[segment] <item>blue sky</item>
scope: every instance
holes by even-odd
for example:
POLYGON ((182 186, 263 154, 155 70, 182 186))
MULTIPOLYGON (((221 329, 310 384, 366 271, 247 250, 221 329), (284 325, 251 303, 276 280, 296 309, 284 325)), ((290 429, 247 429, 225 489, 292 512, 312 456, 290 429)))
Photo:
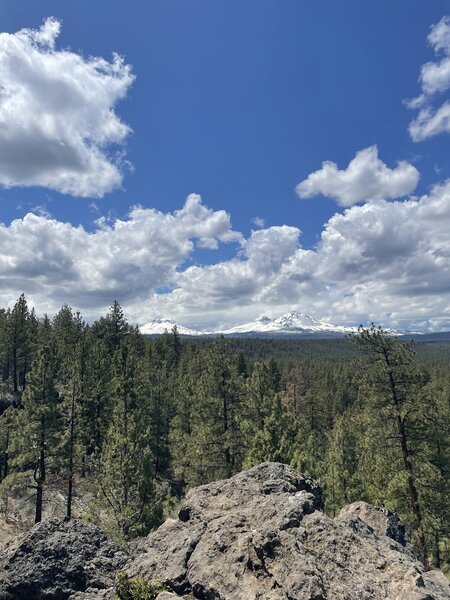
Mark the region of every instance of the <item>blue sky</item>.
MULTIPOLYGON (((52 32, 54 46, 34 41, 28 42, 39 54, 26 74, 4 58, 0 71, 12 80, 5 96, 22 87, 31 93, 22 108, 28 116, 25 126, 19 110, 3 111, 0 141, 9 157, 19 153, 22 171, 0 152, 0 221, 5 224, 0 249, 4 259, 2 304, 9 304, 24 290, 39 311, 53 311, 65 301, 93 319, 117 297, 138 324, 163 314, 195 326, 230 325, 265 312, 275 317, 287 309, 298 309, 341 324, 370 320, 391 325, 440 329, 450 326, 450 292, 442 285, 449 268, 442 224, 448 216, 445 183, 450 174, 450 140, 445 119, 431 133, 426 122, 415 135, 408 127, 425 105, 437 110, 448 94, 445 72, 420 107, 408 108, 404 101, 421 95, 420 68, 431 60, 436 64, 447 56, 445 30, 434 45, 426 37, 446 14, 446 2, 435 0, 423 3, 400 0, 393 2, 265 0, 165 0, 141 2, 3 0, 0 6, 0 31, 14 34, 25 27, 37 31, 49 16, 60 21, 60 33, 52 32), (124 59, 109 83, 95 82, 99 89, 68 108, 63 98, 53 101, 59 77, 72 79, 75 93, 95 81, 80 74, 75 58, 85 65, 95 56, 110 62, 114 52, 124 59), (312 181, 308 176, 330 160, 343 172, 358 152, 376 145, 379 152, 366 155, 367 176, 347 178, 325 172, 312 181), (90 164, 89 183, 82 188, 66 173, 73 163, 90 164), (96 179, 98 152, 117 169, 96 179), (381 168, 378 159, 387 170, 384 183, 366 181, 381 168), (60 71, 55 66, 63 51, 72 55, 72 62, 60 71), (186 218, 178 213, 189 194, 201 195, 190 203, 186 218), (432 197, 415 211, 411 195, 432 197), (51 78, 40 58, 54 56, 51 78), (68 127, 73 117, 73 131, 82 129, 75 143, 68 127), (30 138, 40 118, 45 121, 35 139, 30 138), (64 144, 70 165, 57 153, 64 144), (98 105, 116 116, 104 119, 98 105), (311 182, 298 193, 295 187, 304 180, 311 182), (92 139, 92 122, 102 123, 92 139), (37 217, 16 223, 31 211, 37 217), (437 205, 431 217, 426 212, 434 201, 437 205), (87 235, 77 239, 80 224, 87 235), (131 206, 143 207, 129 217, 131 206), (353 239, 355 228, 364 239, 353 239), (123 229, 132 230, 130 243, 123 229), (28 254, 18 251, 29 243, 28 254)), ((0 54, 18 53, 16 65, 26 64, 27 49, 5 38, 0 54)))

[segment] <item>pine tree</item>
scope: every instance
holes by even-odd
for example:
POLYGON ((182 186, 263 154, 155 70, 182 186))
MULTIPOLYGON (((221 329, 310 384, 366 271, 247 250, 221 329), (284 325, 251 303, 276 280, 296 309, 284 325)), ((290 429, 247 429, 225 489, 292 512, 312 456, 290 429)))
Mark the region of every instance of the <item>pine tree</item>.
POLYGON ((146 393, 148 397, 151 423, 151 447, 154 464, 154 477, 158 479, 172 477, 172 456, 177 453, 170 448, 171 442, 171 433, 172 421, 176 415, 178 402, 182 405, 183 390, 183 381, 179 378, 181 357, 183 345, 175 325, 170 333, 166 332, 151 344, 150 350, 147 354, 145 362, 146 384, 146 393))
POLYGON ((256 362, 253 366, 251 374, 246 383, 246 393, 247 399, 245 417, 243 428, 247 442, 246 449, 245 466, 252 466, 269 460, 289 463, 292 457, 292 447, 291 443, 293 432, 290 424, 286 418, 286 412, 283 408, 280 397, 281 379, 279 369, 275 361, 272 359, 265 362, 256 362))
POLYGON ((130 328, 124 316, 123 310, 118 301, 115 299, 107 316, 100 319, 93 323, 91 330, 94 336, 100 339, 104 340, 112 355, 119 346, 120 343, 130 330, 130 328))
POLYGON ((281 402, 280 397, 277 395, 271 399, 270 403, 267 407, 267 414, 257 430, 249 438, 249 443, 244 465, 247 467, 253 466, 266 461, 272 461, 290 464, 293 459, 295 454, 295 447, 296 431, 292 421, 284 409, 281 402))
POLYGON ((17 301, 12 310, 9 321, 10 341, 10 347, 12 370, 13 389, 17 393, 20 385, 25 390, 26 380, 26 376, 29 366, 30 343, 29 334, 29 322, 30 316, 26 299, 23 293, 17 301))
POLYGON ((334 517, 344 505, 363 498, 364 494, 358 472, 359 439, 357 434, 362 425, 360 417, 349 412, 336 417, 333 430, 329 432, 324 474, 322 482, 325 494, 325 510, 334 517))
MULTIPOLYGON (((56 385, 56 360, 52 346, 41 345, 37 352, 32 368, 29 385, 23 395, 23 409, 20 413, 20 419, 19 423, 21 434, 19 441, 19 454, 16 460, 21 464, 32 468, 36 487, 36 499, 35 522, 40 522, 42 518, 44 488, 47 480, 47 460, 56 452, 60 430, 59 400, 56 385)), ((49 327, 48 323, 43 327, 49 327)))
POLYGON ((156 490, 152 476, 152 457, 150 449, 150 428, 148 411, 142 385, 142 374, 135 346, 136 339, 129 337, 122 341, 116 352, 113 370, 113 390, 115 402, 100 461, 97 477, 97 498, 106 505, 111 516, 117 533, 126 540, 147 532, 159 520, 158 503, 156 497, 156 490))
POLYGON ((195 455, 199 466, 198 473, 202 475, 200 480, 189 482, 194 485, 221 478, 227 478, 241 470, 245 454, 244 437, 242 426, 245 412, 244 397, 244 380, 236 371, 236 358, 229 350, 226 340, 218 340, 204 351, 202 360, 203 366, 196 391, 195 411, 192 437, 195 455))
POLYGON ((10 364, 9 339, 9 330, 10 310, 0 309, 0 367, 1 381, 4 382, 9 378, 10 364))
POLYGON ((353 341, 363 353, 364 358, 361 368, 368 411, 372 422, 372 428, 368 430, 367 440, 376 443, 379 456, 387 458, 380 470, 392 473, 391 498, 395 495, 399 486, 404 489, 404 495, 398 497, 396 508, 405 513, 405 504, 408 508, 409 521, 414 531, 419 553, 424 564, 428 564, 428 546, 425 533, 423 503, 419 486, 420 473, 427 463, 421 451, 421 441, 417 433, 417 427, 424 404, 423 391, 428 381, 427 374, 414 365, 414 351, 410 343, 402 342, 384 333, 382 329, 373 327, 369 329, 359 328, 358 334, 352 337, 353 341))
POLYGON ((177 379, 175 384, 176 392, 174 399, 174 409, 171 424, 169 442, 173 474, 177 477, 179 493, 183 491, 188 482, 199 481, 206 481, 207 477, 202 470, 202 466, 199 462, 198 448, 196 444, 197 438, 194 438, 194 432, 198 432, 199 426, 198 419, 199 415, 198 396, 199 381, 203 370, 203 354, 194 346, 188 354, 184 355, 181 362, 177 379))
POLYGON ((450 504, 448 500, 450 493, 450 381, 448 372, 439 372, 434 374, 423 397, 420 417, 417 421, 415 429, 421 440, 421 457, 427 469, 423 476, 427 478, 427 485, 421 485, 421 491, 422 501, 424 505, 424 524, 434 567, 441 568, 444 561, 442 553, 445 541, 450 540, 450 504))
POLYGON ((12 439, 15 431, 18 433, 16 425, 16 413, 18 412, 16 408, 10 405, 0 416, 0 482, 8 477, 10 470, 10 453, 12 445, 12 439))
POLYGON ((332 426, 331 412, 332 407, 327 388, 324 384, 322 369, 321 365, 305 364, 291 370, 286 378, 285 385, 281 395, 284 408, 290 418, 291 428, 295 428, 295 433, 292 439, 293 446, 291 463, 307 475, 320 480, 324 473, 328 434, 332 426))
POLYGON ((97 338, 91 330, 87 329, 83 341, 83 371, 82 392, 80 402, 80 442, 84 448, 82 460, 83 464, 81 474, 85 477, 89 472, 91 462, 97 459, 101 452, 111 416, 112 402, 112 356, 105 340, 97 338))
POLYGON ((75 312, 68 305, 63 305, 52 321, 52 333, 55 344, 57 355, 59 362, 59 368, 64 379, 64 372, 68 367, 71 368, 72 358, 76 352, 76 348, 84 332, 84 324, 79 312, 75 312))
POLYGON ((67 482, 67 505, 66 516, 68 520, 72 517, 73 493, 75 475, 80 465, 83 454, 81 430, 83 424, 81 418, 81 409, 84 387, 84 344, 81 338, 70 354, 70 362, 64 369, 65 384, 62 388, 63 400, 61 407, 61 411, 64 424, 64 430, 61 442, 61 456, 63 463, 61 467, 66 474, 67 482))

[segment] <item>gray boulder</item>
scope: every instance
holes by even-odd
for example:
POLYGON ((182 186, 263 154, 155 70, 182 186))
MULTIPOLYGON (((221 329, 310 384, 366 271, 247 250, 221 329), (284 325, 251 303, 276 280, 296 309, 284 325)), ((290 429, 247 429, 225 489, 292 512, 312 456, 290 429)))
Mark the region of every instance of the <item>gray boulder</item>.
POLYGON ((0 557, 0 600, 38 600, 42 599, 61 600, 69 599, 76 591, 84 592, 88 589, 99 598, 107 598, 107 592, 114 584, 115 572, 125 564, 127 556, 95 526, 76 520, 65 522, 58 519, 50 519, 37 525, 29 532, 8 543, 2 550, 0 557))
POLYGON ((294 469, 278 463, 265 463, 228 479, 199 487, 189 493, 176 519, 170 519, 138 545, 126 569, 130 576, 161 579, 171 594, 160 595, 160 600, 172 598, 220 600, 450 600, 450 584, 441 572, 425 572, 424 566, 414 558, 396 516, 368 506, 346 509, 334 520, 321 513, 321 490, 315 482, 302 476, 294 469))

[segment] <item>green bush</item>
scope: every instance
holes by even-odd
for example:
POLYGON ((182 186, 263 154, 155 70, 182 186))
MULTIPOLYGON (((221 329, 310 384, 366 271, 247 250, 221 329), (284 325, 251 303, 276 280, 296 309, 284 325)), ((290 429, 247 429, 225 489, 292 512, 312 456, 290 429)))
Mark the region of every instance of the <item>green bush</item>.
POLYGON ((159 593, 166 589, 158 580, 147 580, 143 578, 135 577, 129 577, 124 571, 119 571, 116 575, 116 600, 155 600, 159 593))

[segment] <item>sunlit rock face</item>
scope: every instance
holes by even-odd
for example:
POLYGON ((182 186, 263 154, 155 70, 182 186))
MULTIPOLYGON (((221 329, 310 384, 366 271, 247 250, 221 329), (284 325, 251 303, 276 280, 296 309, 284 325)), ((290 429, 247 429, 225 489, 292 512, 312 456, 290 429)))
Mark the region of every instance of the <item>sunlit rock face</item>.
MULTIPOLYGON (((291 467, 277 463, 265 463, 228 479, 199 487, 189 493, 176 520, 168 520, 142 542, 126 568, 131 575, 162 580, 174 597, 189 599, 255 600, 259 599, 276 600, 381 600, 392 599, 425 600, 450 598, 450 585, 441 572, 427 572, 414 557, 401 524, 393 513, 362 503, 351 506, 334 520, 322 513, 322 495, 320 486, 291 467)), ((161 600, 173 597, 166 594, 161 600)))

